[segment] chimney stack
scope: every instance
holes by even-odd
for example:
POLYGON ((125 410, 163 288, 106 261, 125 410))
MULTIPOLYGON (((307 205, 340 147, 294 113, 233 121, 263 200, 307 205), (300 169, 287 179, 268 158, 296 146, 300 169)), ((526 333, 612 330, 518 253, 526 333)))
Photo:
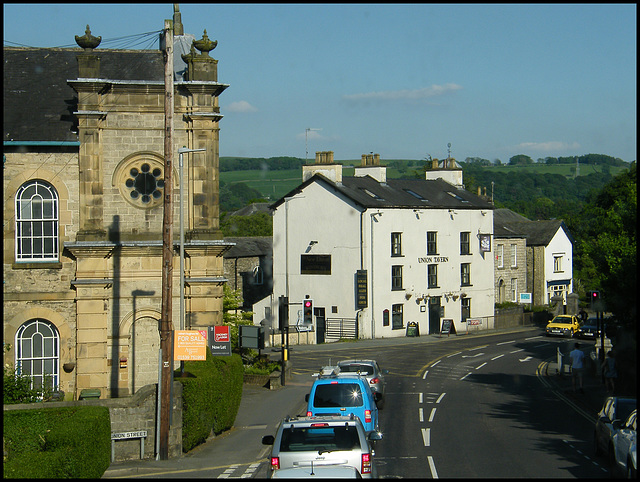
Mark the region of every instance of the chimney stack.
POLYGON ((320 151, 315 153, 315 162, 316 163, 302 166, 302 180, 304 182, 317 174, 321 175, 330 180, 337 183, 342 183, 342 165, 334 163, 334 151, 320 151))
POLYGON ((386 166, 380 166, 380 155, 371 153, 372 154, 363 154, 361 157, 361 166, 355 168, 355 177, 362 177, 369 176, 382 183, 386 183, 386 166))

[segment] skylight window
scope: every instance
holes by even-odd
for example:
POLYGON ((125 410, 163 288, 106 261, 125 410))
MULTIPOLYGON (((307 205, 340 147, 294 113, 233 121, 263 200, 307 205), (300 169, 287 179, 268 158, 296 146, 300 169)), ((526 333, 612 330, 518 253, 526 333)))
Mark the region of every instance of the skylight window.
POLYGON ((423 196, 409 189, 404 189, 407 193, 424 202, 428 202, 428 200, 423 197, 423 196))
POLYGON ((371 197, 379 201, 384 201, 384 198, 383 198, 376 194, 372 192, 365 188, 360 188, 360 189, 371 197))
POLYGON ((470 202, 462 198, 458 195, 452 192, 448 191, 447 192, 448 194, 455 198, 455 199, 460 201, 464 203, 467 203, 470 202))

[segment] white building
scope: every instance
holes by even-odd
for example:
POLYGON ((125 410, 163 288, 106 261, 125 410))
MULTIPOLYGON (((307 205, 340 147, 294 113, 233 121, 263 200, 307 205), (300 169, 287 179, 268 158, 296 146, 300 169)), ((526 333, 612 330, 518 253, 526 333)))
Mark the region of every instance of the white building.
POLYGON ((363 156, 363 165, 356 168, 354 177, 342 177, 342 165, 333 163, 333 152, 316 154, 316 164, 303 167, 303 183, 271 206, 273 210, 273 294, 254 306, 254 320, 278 329, 278 299, 285 295, 289 302, 290 343, 320 343, 340 338, 357 329, 358 338, 405 337, 408 322, 417 322, 420 334, 439 333, 444 319, 450 319, 455 332, 466 332, 467 318, 479 320, 482 328, 492 327, 494 308, 494 263, 492 250, 493 205, 462 188, 461 170, 454 165, 428 171, 426 180, 386 179, 385 167, 379 165, 379 156, 363 156), (305 323, 302 306, 304 299, 312 300, 312 323, 305 323))

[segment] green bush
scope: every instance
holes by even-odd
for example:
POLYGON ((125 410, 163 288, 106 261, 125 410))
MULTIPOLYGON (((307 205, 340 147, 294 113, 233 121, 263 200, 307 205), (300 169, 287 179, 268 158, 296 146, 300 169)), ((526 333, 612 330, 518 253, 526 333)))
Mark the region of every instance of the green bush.
POLYGON ((64 408, 41 408, 25 410, 8 411, 4 413, 3 434, 7 456, 3 468, 5 478, 101 478, 110 463, 110 421, 109 412, 106 407, 68 407, 64 408))
POLYGON ((207 348, 207 361, 186 361, 184 365, 185 373, 189 373, 191 377, 180 377, 179 373, 175 373, 175 379, 183 384, 183 420, 182 439, 183 451, 187 452, 205 441, 212 431, 217 434, 232 427, 238 411, 242 394, 243 370, 241 357, 237 354, 229 356, 213 357, 207 348))
MULTIPOLYGON (((37 402, 44 398, 48 398, 51 394, 52 390, 48 387, 32 388, 32 378, 29 376, 21 375, 11 366, 5 366, 3 376, 3 403, 7 404, 30 403, 37 402)), ((48 385, 49 380, 45 381, 48 385)))

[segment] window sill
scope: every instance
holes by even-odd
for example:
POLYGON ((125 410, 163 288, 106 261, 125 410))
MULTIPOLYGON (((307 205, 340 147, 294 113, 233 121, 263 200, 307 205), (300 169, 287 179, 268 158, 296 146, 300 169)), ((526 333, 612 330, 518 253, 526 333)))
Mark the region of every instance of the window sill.
POLYGON ((62 262, 14 262, 12 265, 12 269, 62 269, 62 262))

